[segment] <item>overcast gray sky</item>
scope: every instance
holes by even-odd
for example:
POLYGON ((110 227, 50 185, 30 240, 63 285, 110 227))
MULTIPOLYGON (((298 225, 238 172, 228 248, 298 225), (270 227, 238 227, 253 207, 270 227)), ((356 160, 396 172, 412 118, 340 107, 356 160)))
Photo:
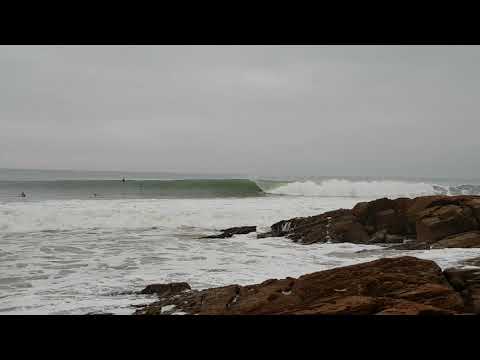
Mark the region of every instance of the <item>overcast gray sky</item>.
POLYGON ((266 175, 350 175, 480 177, 480 47, 474 46, 0 46, 0 167, 29 168, 235 173, 266 175))

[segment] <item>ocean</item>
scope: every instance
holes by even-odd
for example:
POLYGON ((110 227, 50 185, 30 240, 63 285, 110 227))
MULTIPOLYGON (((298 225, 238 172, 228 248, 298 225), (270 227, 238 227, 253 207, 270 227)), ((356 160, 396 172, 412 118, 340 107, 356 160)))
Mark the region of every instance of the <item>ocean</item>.
MULTIPOLYGON (((268 178, 255 176, 192 174, 33 170, 0 169, 0 314, 76 314, 99 313, 132 314, 136 305, 155 301, 154 296, 132 294, 151 283, 186 281, 195 289, 234 284, 252 284, 271 278, 295 277, 306 273, 373 260, 379 257, 405 255, 404 251, 388 251, 372 245, 336 244, 299 245, 284 238, 257 239, 255 233, 235 236, 229 239, 199 239, 221 229, 234 226, 256 225, 258 231, 266 231, 271 224, 280 220, 300 216, 308 216, 339 208, 350 208, 358 202, 384 197, 394 198, 436 194, 480 194, 480 180, 470 179, 367 178, 355 177, 300 177, 268 178), (377 251, 356 253, 365 249, 377 251)), ((410 255, 434 260, 442 267, 459 266, 462 260, 480 255, 480 249, 440 249, 425 251, 408 251, 410 255)))

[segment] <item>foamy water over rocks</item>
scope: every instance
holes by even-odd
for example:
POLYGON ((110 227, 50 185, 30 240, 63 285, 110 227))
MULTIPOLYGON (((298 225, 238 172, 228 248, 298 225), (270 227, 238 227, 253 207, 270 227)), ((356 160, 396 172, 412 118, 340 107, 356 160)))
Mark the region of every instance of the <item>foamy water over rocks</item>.
MULTIPOLYGON (((360 200, 356 198, 336 198, 272 196, 257 198, 131 200, 80 200, 1 203, 0 211, 0 314, 82 314, 96 312, 110 312, 120 314, 130 314, 135 310, 132 305, 155 301, 155 295, 132 295, 149 283, 188 282, 194 290, 232 284, 251 284, 271 278, 282 278, 366 261, 385 256, 401 256, 401 251, 389 251, 375 245, 335 244, 313 244, 309 246, 294 243, 286 238, 256 239, 256 232, 225 239, 198 239, 202 236, 215 234, 218 229, 247 224, 256 225, 259 232, 266 230, 272 223, 287 218, 312 215, 339 208, 350 208, 360 200), (376 250, 359 253, 360 250, 376 250)), ((463 260, 480 255, 479 249, 439 249, 435 250, 408 252, 415 256, 436 261, 442 267, 455 266, 463 260)))

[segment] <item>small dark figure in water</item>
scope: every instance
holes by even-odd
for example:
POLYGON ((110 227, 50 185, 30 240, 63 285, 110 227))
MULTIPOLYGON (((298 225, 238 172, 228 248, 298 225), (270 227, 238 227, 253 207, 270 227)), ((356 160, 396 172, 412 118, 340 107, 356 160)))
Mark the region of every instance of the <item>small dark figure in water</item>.
POLYGON ((26 197, 26 195, 23 191, 20 196, 22 197, 26 197))
POLYGON ((93 197, 97 197, 97 194, 96 193, 92 194, 95 196, 93 197))
POLYGON ((122 180, 122 182, 124 182, 125 184, 126 181, 124 177, 122 180))

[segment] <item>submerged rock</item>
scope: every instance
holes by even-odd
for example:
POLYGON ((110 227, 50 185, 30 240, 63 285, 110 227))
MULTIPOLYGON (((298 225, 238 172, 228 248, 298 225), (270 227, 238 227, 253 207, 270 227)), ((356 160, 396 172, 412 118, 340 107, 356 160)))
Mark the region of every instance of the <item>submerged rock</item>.
POLYGON ((153 284, 149 285, 140 292, 140 294, 156 294, 161 297, 164 296, 176 295, 186 290, 190 290, 191 288, 189 284, 185 282, 173 282, 175 283, 161 284, 153 284))
POLYGON ((410 241, 399 245, 395 245, 388 248, 388 250, 426 250, 430 249, 430 245, 424 242, 414 241, 410 241))
POLYGON ((219 230, 223 233, 217 235, 213 235, 201 237, 201 239, 206 239, 225 238, 229 238, 237 234, 247 234, 252 232, 256 232, 256 226, 243 226, 241 227, 234 227, 222 230, 219 230))
MULTIPOLYGON (((307 274, 298 278, 270 279, 259 284, 245 286, 233 285, 183 293, 176 297, 170 296, 161 297, 159 301, 140 309, 135 313, 149 315, 162 314, 162 307, 171 306, 183 313, 205 315, 339 315, 397 314, 436 315, 466 313, 465 298, 454 289, 441 270, 433 261, 419 259, 412 257, 398 257, 382 259, 360 264, 307 274)), ((476 298, 477 293, 472 291, 471 299, 476 298)), ((472 284, 469 289, 474 289, 472 284)))

